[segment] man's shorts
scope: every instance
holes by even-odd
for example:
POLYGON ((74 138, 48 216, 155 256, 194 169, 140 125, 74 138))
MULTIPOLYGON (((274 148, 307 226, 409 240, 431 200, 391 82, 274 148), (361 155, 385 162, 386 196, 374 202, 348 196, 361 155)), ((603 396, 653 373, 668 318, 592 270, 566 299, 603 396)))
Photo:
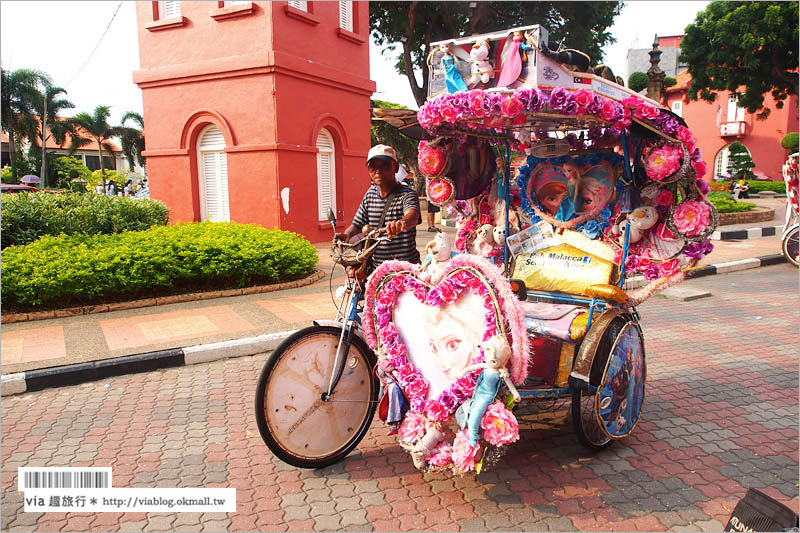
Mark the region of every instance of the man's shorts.
POLYGON ((436 206, 436 205, 429 201, 428 200, 427 211, 429 213, 435 213, 440 212, 440 207, 436 206))

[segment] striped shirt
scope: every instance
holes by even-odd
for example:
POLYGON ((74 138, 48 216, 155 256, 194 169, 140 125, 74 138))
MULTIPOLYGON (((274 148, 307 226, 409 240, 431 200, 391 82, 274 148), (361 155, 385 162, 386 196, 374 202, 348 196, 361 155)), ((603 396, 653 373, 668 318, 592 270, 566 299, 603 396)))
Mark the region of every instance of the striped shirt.
MULTIPOLYGON (((419 263, 419 254, 416 247, 416 224, 413 224, 410 228, 396 236, 391 240, 380 243, 375 250, 372 263, 376 266, 387 260, 394 259, 403 260, 415 263, 419 263)), ((374 184, 369 187, 360 204, 353 220, 352 225, 359 229, 368 223, 374 228, 378 227, 381 215, 386 201, 389 197, 381 198, 379 188, 374 184)), ((414 189, 404 184, 398 184, 384 220, 384 225, 388 222, 402 219, 405 212, 411 209, 420 210, 419 199, 414 189)))

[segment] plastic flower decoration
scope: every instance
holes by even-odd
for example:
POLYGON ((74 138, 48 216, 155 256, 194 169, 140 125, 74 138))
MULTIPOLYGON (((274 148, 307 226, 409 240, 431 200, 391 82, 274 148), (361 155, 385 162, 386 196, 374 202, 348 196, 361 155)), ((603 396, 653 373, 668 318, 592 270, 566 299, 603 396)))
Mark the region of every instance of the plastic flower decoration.
POLYGON ((676 208, 673 214, 673 223, 675 228, 681 233, 688 236, 695 236, 699 235, 706 229, 710 222, 710 209, 707 203, 700 201, 686 201, 676 208))
POLYGON ((458 432, 453 443, 452 456, 452 461, 458 470, 465 472, 474 470, 476 462, 481 458, 482 447, 479 441, 474 447, 471 445, 467 430, 463 429, 458 432))
POLYGON ((675 173, 680 168, 681 160, 681 150, 676 147, 667 146, 663 146, 651 150, 647 158, 646 169, 648 177, 656 181, 661 181, 675 173))
POLYGON ((442 205, 448 202, 453 198, 455 191, 453 184, 449 180, 437 178, 429 181, 427 189, 428 198, 435 204, 442 205))
POLYGON ((426 176, 437 176, 443 171, 446 161, 446 156, 444 150, 439 146, 428 143, 421 147, 418 154, 418 162, 419 168, 426 176))
POLYGON ((517 441, 519 438, 519 430, 518 423, 514 415, 500 402, 493 402, 487 409, 481 421, 482 436, 488 443, 494 446, 498 446, 517 441))
POLYGON ((401 441, 406 444, 412 444, 425 434, 426 426, 426 420, 424 416, 413 412, 408 412, 402 422, 399 429, 399 436, 401 441))

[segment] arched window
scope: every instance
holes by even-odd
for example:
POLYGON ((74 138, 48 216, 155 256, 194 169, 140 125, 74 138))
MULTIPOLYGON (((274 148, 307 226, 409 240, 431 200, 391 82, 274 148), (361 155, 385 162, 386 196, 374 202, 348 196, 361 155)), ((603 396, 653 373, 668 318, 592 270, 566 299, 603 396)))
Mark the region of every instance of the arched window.
POLYGON ((197 141, 198 175, 201 202, 201 220, 215 222, 230 221, 227 167, 227 160, 225 150, 225 140, 221 131, 215 125, 210 125, 202 131, 197 141))
POLYGON ((318 150, 317 159, 318 183, 318 220, 322 221, 327 220, 327 211, 329 206, 336 214, 336 185, 335 162, 335 147, 332 135, 326 128, 322 128, 317 136, 316 145, 318 150))
MULTIPOLYGON (((716 156, 714 166, 714 179, 716 180, 725 179, 731 176, 732 173, 730 163, 730 144, 720 149, 716 156)), ((746 146, 745 147, 749 153, 750 153, 746 146)))

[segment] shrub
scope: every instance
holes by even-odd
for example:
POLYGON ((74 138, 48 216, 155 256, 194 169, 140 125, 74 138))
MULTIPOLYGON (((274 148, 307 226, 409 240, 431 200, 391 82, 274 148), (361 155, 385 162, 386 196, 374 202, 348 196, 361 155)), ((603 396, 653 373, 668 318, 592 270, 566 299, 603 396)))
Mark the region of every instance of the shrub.
POLYGON ((135 200, 131 198, 107 197, 103 195, 74 193, 58 194, 36 193, 34 194, 3 194, 1 202, 2 216, 0 220, 0 246, 4 248, 11 245, 22 245, 30 243, 44 235, 73 234, 79 233, 94 234, 109 234, 132 230, 144 230, 156 225, 166 225, 168 220, 168 208, 160 201, 147 199, 135 200))
POLYGON ((671 87, 677 84, 677 80, 673 77, 668 76, 664 78, 664 87, 667 88, 671 87))
POLYGON ((716 192, 710 192, 708 196, 708 201, 712 203, 717 209, 719 213, 746 212, 751 210, 756 207, 756 204, 749 202, 736 202, 730 193, 716 192))
POLYGON ((2 251, 3 304, 14 306, 69 305, 94 303, 111 299, 136 298, 201 290, 245 287, 252 284, 276 282, 306 276, 314 271, 318 259, 315 248, 304 238, 294 233, 278 230, 268 230, 254 225, 203 222, 156 228, 111 235, 72 235, 46 236, 29 245, 9 247, 2 251))
POLYGON ((729 166, 732 178, 737 180, 744 179, 753 178, 754 175, 751 169, 756 167, 747 148, 741 142, 735 141, 728 146, 729 154, 729 166))
POLYGON ((629 75, 628 82, 628 86, 632 91, 638 92, 647 87, 649 79, 645 73, 641 72, 635 72, 629 75))
POLYGON ((787 150, 791 153, 797 152, 799 143, 798 138, 798 132, 790 132, 783 137, 781 141, 781 147, 787 150))
POLYGON ((784 181, 749 180, 747 180, 749 187, 749 192, 754 193, 765 191, 773 191, 779 194, 786 194, 786 186, 784 181))

